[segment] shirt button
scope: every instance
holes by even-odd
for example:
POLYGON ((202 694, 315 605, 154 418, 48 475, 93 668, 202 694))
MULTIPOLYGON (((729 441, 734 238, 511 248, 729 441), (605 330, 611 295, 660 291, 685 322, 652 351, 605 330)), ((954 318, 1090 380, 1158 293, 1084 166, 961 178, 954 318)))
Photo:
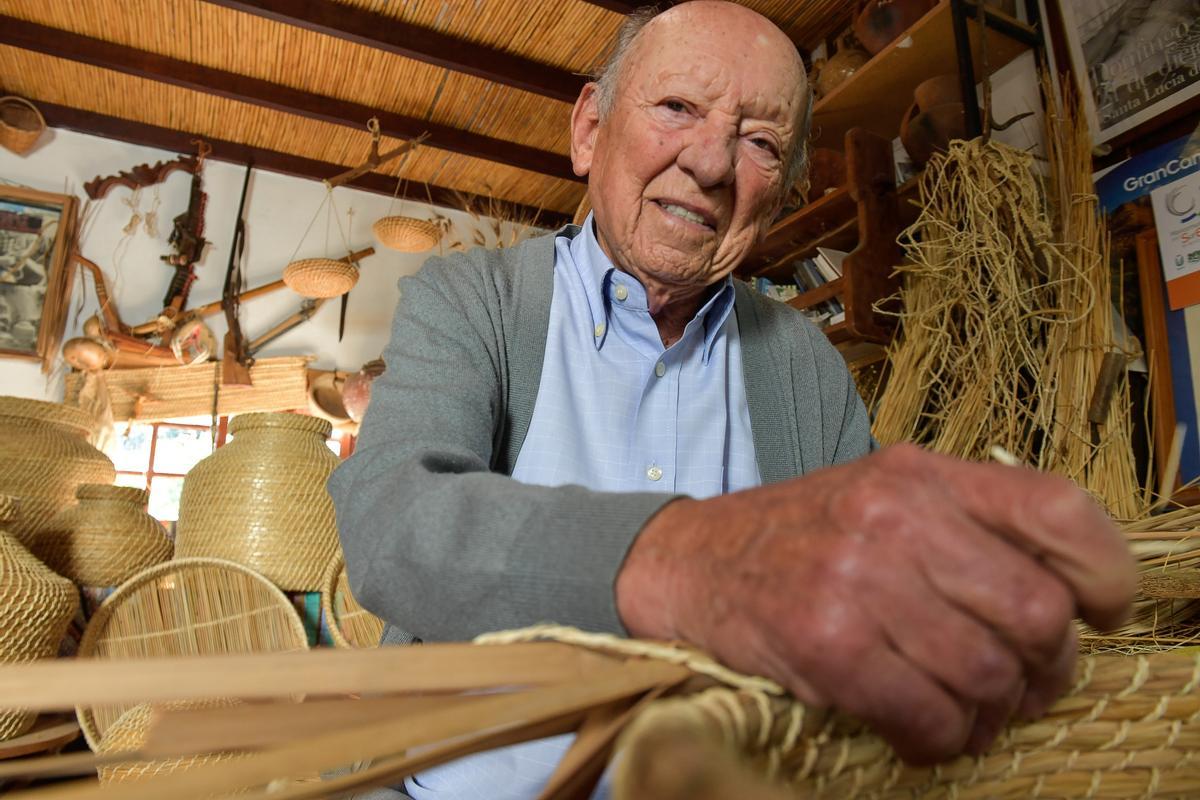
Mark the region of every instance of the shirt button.
POLYGON ((656 376, 660 378, 664 376, 666 371, 666 368, 664 363, 660 361, 656 364, 655 368, 655 372, 656 376))
POLYGON ((626 286, 622 284, 618 284, 615 289, 614 293, 617 300, 622 301, 626 300, 628 296, 628 290, 626 286))
POLYGON ((604 335, 606 328, 605 324, 603 322, 596 324, 594 330, 594 334, 596 338, 602 337, 604 335))
POLYGON ((656 465, 652 465, 647 469, 646 474, 647 478, 652 481, 657 481, 661 479, 663 475, 662 469, 656 465))

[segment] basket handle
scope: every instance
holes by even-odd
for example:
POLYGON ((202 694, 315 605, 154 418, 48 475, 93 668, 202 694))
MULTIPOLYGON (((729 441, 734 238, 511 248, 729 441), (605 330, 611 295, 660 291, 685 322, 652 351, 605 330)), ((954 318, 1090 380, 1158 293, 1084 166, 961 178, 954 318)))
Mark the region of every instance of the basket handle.
POLYGON ((34 112, 44 129, 46 126, 46 121, 40 110, 30 101, 22 97, 10 95, 8 96, 0 97, 0 105, 10 101, 25 105, 34 112))

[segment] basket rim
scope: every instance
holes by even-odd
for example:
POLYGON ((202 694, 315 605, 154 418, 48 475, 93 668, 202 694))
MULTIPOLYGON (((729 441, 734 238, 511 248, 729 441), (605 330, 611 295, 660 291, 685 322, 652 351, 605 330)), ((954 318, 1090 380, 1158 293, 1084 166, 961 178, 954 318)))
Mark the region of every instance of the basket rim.
POLYGON ((113 484, 85 483, 79 485, 76 490, 76 498, 81 500, 85 499, 94 500, 117 500, 131 502, 145 505, 149 499, 149 492, 144 489, 113 484))
POLYGON ((96 429, 96 422, 93 417, 81 409, 61 403, 14 396, 0 396, 0 417, 15 417, 36 422, 52 424, 78 429, 89 435, 96 429))
MULTIPOLYGON (((295 607, 285 593, 262 574, 250 568, 232 561, 208 557, 187 557, 163 562, 144 569, 128 579, 106 598, 90 619, 79 642, 76 658, 88 658, 93 656, 101 631, 125 597, 146 583, 159 577, 164 573, 212 567, 235 571, 258 581, 267 589, 267 593, 283 608, 287 610, 285 616, 301 650, 309 649, 307 633, 295 607)), ((99 731, 90 707, 75 706, 76 716, 85 739, 90 749, 96 752, 105 732, 99 731)))
POLYGON ((236 415, 229 423, 230 433, 235 434, 253 429, 280 429, 322 434, 327 440, 332 433, 332 425, 328 420, 308 415, 283 412, 250 412, 236 415))
POLYGON ((333 598, 338 578, 344 567, 344 554, 338 551, 327 566, 321 582, 321 607, 332 640, 337 648, 348 648, 353 647, 342 633, 333 609, 333 598))

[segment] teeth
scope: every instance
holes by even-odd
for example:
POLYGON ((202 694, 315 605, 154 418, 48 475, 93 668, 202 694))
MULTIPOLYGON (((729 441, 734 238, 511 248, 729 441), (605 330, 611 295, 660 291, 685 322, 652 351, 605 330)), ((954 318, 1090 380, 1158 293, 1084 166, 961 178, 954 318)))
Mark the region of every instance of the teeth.
POLYGON ((707 225, 705 219, 700 215, 685 208, 672 204, 662 203, 661 205, 665 210, 674 215, 683 219, 691 221, 698 224, 707 225))

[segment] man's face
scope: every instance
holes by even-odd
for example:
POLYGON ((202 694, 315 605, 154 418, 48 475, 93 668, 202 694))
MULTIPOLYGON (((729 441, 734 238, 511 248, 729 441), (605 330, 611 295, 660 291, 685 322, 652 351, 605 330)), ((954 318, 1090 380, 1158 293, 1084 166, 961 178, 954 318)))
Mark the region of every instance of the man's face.
POLYGON ((709 285, 729 274, 745 257, 766 230, 778 206, 801 111, 809 100, 802 65, 790 41, 766 20, 744 9, 697 1, 677 7, 650 22, 633 45, 622 68, 610 116, 589 125, 588 114, 595 113, 595 97, 582 96, 574 117, 573 156, 577 172, 589 173, 589 190, 601 244, 615 263, 638 277, 685 290, 709 285))

